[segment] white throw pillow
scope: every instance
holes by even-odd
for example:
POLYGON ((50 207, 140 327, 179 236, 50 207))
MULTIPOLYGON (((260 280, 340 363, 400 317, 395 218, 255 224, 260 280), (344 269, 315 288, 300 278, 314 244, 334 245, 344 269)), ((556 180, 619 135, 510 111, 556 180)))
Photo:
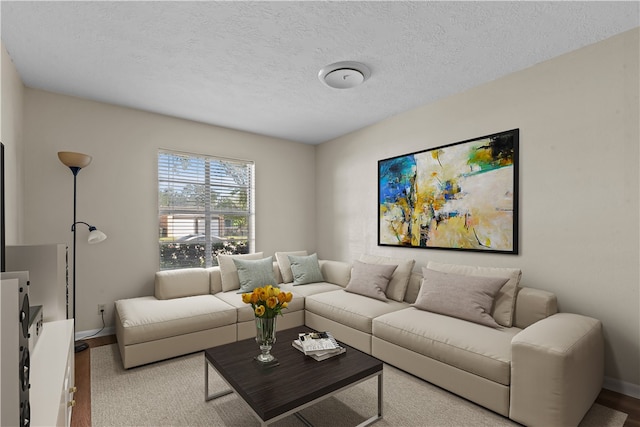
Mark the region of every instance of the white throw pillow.
POLYGON ((494 306, 491 314, 497 323, 506 327, 512 327, 513 323, 513 316, 515 309, 516 296, 521 275, 521 270, 516 268, 485 267, 449 264, 429 261, 426 268, 447 273, 461 274, 470 276, 493 277, 507 278, 509 279, 500 290, 496 296, 494 306))
POLYGON ((240 259, 257 260, 263 258, 263 252, 258 253, 233 255, 217 255, 218 263, 220 268, 222 289, 225 292, 240 289, 240 284, 236 267, 233 261, 234 258, 240 259))
POLYGON ((275 252, 275 256, 283 279, 283 283, 289 283, 293 282, 293 274, 291 270, 290 262, 288 257, 289 255, 298 256, 307 256, 308 254, 306 250, 302 251, 278 252, 275 252))

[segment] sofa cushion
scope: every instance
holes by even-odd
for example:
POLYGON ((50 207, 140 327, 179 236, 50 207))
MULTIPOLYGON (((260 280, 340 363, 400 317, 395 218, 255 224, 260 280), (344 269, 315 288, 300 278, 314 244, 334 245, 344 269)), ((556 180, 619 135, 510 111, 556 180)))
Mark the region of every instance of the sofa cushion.
POLYGON ((392 277, 385 293, 388 298, 402 302, 404 298, 409 282, 410 277, 416 260, 410 259, 386 257, 367 254, 362 254, 359 259, 360 261, 371 264, 377 264, 396 265, 397 267, 393 273, 392 277))
POLYGON ((273 260, 271 256, 260 260, 250 260, 234 258, 233 261, 237 269, 240 286, 238 293, 244 293, 251 292, 256 288, 269 285, 276 286, 277 284, 273 271, 273 260))
POLYGON ((293 276, 293 285, 304 285, 310 283, 323 282, 324 278, 320 269, 319 263, 317 258, 317 254, 313 254, 308 256, 296 256, 290 255, 288 256, 290 263, 293 276))
POLYGON ((479 277, 440 272, 426 268, 422 268, 423 276, 422 284, 414 306, 420 309, 458 318, 491 327, 500 327, 489 314, 493 305, 495 295, 508 279, 504 278, 479 277))
POLYGON ((307 256, 308 254, 306 250, 304 251, 276 252, 275 253, 276 260, 278 264, 282 277, 284 283, 289 283, 293 282, 293 274, 291 270, 290 262, 288 257, 289 255, 298 256, 307 256))
POLYGON ((209 276, 208 271, 202 268, 187 268, 182 269, 158 271, 155 275, 155 297, 163 300, 198 295, 205 295, 210 293, 209 276))
POLYGON ((385 293, 392 275, 397 266, 393 265, 370 264, 358 261, 354 261, 350 280, 345 289, 346 291, 377 299, 384 301, 388 300, 385 293))
POLYGON ((372 330, 372 319, 383 314, 403 309, 410 306, 406 303, 397 302, 392 300, 382 301, 347 292, 344 290, 335 290, 337 291, 325 292, 306 297, 305 302, 305 310, 363 332, 371 334, 372 330))
POLYGON ((521 270, 516 268, 487 267, 439 263, 430 260, 427 265, 428 269, 449 273, 461 274, 475 276, 509 278, 507 282, 501 289, 496 296, 494 306, 491 314, 495 321, 502 326, 509 327, 513 326, 513 318, 515 309, 516 297, 521 276, 521 270))
POLYGON ((342 286, 327 282, 317 282, 315 283, 306 284, 303 286, 294 286, 293 283, 281 284, 280 283, 279 287, 282 291, 295 293, 293 294, 305 297, 319 293, 332 291, 344 289, 342 286))
POLYGON ((373 320, 373 334, 378 338, 423 355, 506 386, 510 386, 511 350, 511 339, 522 330, 518 328, 490 328, 463 320, 410 307, 406 309, 390 313, 377 317, 373 320))
POLYGON ((235 324, 237 320, 237 310, 210 294, 163 300, 150 296, 119 300, 115 302, 116 309, 124 329, 124 345, 129 345, 156 340, 229 325, 235 324))
MULTIPOLYGON (((215 294, 215 297, 219 298, 220 300, 233 307, 237 310, 237 321, 240 322, 253 321, 255 317, 254 312, 250 304, 244 303, 242 300, 242 294, 238 293, 235 291, 223 292, 215 294)), ((304 310, 304 297, 301 296, 292 292, 293 296, 292 301, 288 303, 288 307, 282 310, 283 315, 285 315, 289 312, 304 310)), ((287 292, 285 289, 279 288, 281 290, 287 292)))
POLYGON ((240 288, 240 284, 236 266, 233 261, 233 259, 238 259, 257 260, 263 258, 263 252, 256 252, 258 253, 231 255, 222 255, 224 254, 217 255, 217 258, 221 274, 222 290, 226 292, 227 291, 235 290, 240 288))

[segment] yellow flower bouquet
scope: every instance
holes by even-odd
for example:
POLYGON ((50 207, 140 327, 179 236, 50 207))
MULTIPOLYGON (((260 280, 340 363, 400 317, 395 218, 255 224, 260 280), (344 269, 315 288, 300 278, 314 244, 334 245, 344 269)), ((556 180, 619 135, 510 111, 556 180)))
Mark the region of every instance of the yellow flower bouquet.
POLYGON ((243 302, 251 305, 254 310, 255 316, 261 318, 273 318, 278 315, 282 315, 282 309, 286 308, 293 297, 291 292, 283 292, 278 288, 274 287, 271 285, 267 285, 267 286, 254 289, 252 293, 243 293, 242 298, 243 302))

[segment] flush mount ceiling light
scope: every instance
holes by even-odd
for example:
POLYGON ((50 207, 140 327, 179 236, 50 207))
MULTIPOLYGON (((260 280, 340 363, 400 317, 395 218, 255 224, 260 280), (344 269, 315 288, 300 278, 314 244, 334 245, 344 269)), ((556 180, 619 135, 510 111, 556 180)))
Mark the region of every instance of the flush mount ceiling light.
POLYGON ((329 65, 321 69, 318 74, 320 81, 331 88, 344 89, 352 88, 361 84, 370 76, 370 70, 363 64, 351 61, 344 61, 329 65))

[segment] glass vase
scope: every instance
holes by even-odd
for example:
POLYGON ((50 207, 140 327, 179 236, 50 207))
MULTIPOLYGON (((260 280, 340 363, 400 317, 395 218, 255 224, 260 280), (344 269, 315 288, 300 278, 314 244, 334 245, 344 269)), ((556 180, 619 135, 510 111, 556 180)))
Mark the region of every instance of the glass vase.
POLYGON ((258 361, 258 362, 271 365, 277 363, 277 360, 270 352, 273 345, 276 341, 276 317, 268 318, 255 317, 256 327, 256 341, 259 346, 262 353, 254 358, 258 361))

